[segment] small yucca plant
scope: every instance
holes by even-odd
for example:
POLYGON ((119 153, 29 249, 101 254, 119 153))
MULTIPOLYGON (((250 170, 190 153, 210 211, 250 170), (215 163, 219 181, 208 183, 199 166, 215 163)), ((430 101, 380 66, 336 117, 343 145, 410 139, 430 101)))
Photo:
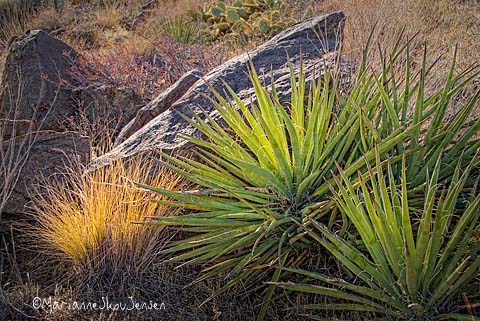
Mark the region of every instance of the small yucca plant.
POLYGON ((198 40, 199 36, 198 26, 196 26, 194 22, 188 20, 182 16, 178 17, 180 18, 168 19, 166 20, 164 26, 164 30, 167 34, 172 36, 177 42, 184 44, 189 44, 194 42, 198 40))
MULTIPOLYGON (((480 212, 480 195, 476 187, 467 195, 461 194, 471 173, 471 167, 462 172, 458 165, 447 190, 439 179, 441 162, 438 161, 425 190, 425 203, 422 210, 414 210, 410 205, 406 163, 402 162, 401 187, 396 186, 397 180, 390 165, 386 175, 377 157, 377 167, 368 171, 368 176, 360 175, 360 191, 357 190, 342 170, 336 188, 331 188, 342 213, 350 219, 360 240, 361 248, 345 238, 340 237, 318 221, 311 219, 311 226, 301 228, 340 261, 347 270, 353 273, 359 282, 351 282, 338 278, 318 273, 295 269, 284 269, 290 272, 294 272, 316 281, 315 285, 306 281, 302 283, 277 283, 280 287, 290 290, 317 294, 336 298, 342 302, 321 305, 308 305, 303 307, 308 310, 340 310, 367 311, 390 316, 398 320, 480 320, 477 316, 457 314, 455 301, 469 283, 479 276, 480 260, 480 243, 478 239, 480 212), (466 205, 461 215, 456 207, 460 201, 466 205)), ((480 159, 476 157, 470 166, 479 165, 480 159)))
MULTIPOLYGON (((249 71, 255 91, 256 104, 248 108, 232 90, 228 88, 231 99, 226 99, 214 91, 215 99, 212 103, 226 125, 222 125, 207 115, 187 120, 201 132, 205 138, 185 137, 197 147, 200 161, 174 158, 166 155, 164 164, 200 187, 197 191, 174 192, 160 188, 143 186, 171 199, 167 204, 192 210, 191 214, 173 218, 155 217, 159 225, 181 226, 184 230, 197 235, 173 243, 166 252, 175 254, 171 260, 189 263, 209 262, 203 278, 229 272, 230 279, 223 291, 237 282, 279 281, 282 270, 274 267, 301 264, 315 247, 298 226, 309 224, 312 218, 323 220, 330 226, 337 220, 335 202, 330 199, 329 184, 336 185, 332 173, 337 172, 337 165, 345 170, 344 174, 353 180, 358 179, 357 172, 368 172, 367 163, 375 160, 375 149, 378 148, 382 161, 391 155, 392 170, 397 173, 403 152, 408 154, 409 171, 408 179, 412 187, 412 193, 418 196, 424 186, 428 169, 434 167, 441 150, 449 148, 441 160, 454 163, 464 169, 480 142, 470 140, 480 127, 480 120, 466 122, 478 98, 478 91, 451 121, 444 123, 447 108, 455 96, 477 74, 474 67, 454 77, 455 60, 450 74, 443 87, 429 95, 424 92, 425 80, 429 71, 425 58, 420 75, 413 78, 408 65, 408 44, 396 47, 378 75, 371 71, 363 63, 349 93, 343 96, 338 89, 338 76, 327 71, 309 87, 301 65, 297 80, 292 66, 291 75, 291 99, 289 104, 281 104, 274 85, 270 90, 263 86, 253 67, 249 71), (407 56, 407 65, 404 77, 398 77, 394 68, 401 54, 407 56), (407 117, 408 109, 413 109, 413 117, 407 117), (457 157, 462 153, 464 161, 459 162, 457 157), (434 124, 425 128, 429 121, 434 124)), ((445 166, 439 175, 447 179, 453 176, 454 169, 445 166)), ((267 290, 265 302, 269 302, 275 289, 271 285, 267 290)), ((258 318, 263 318, 266 308, 265 304, 258 318)))

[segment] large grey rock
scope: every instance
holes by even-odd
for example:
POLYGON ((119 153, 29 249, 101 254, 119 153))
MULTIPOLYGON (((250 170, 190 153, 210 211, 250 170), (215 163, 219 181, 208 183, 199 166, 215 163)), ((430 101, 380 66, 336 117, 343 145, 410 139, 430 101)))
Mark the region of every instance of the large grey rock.
POLYGON ((79 163, 86 164, 90 157, 90 143, 88 138, 74 133, 62 132, 42 131, 44 132, 34 132, 24 136, 18 136, 14 139, 5 141, 0 145, 1 150, 0 157, 2 175, 0 175, 0 186, 2 190, 1 198, 8 192, 8 199, 4 205, 2 210, 5 215, 11 214, 24 213, 26 204, 30 201, 31 194, 35 191, 34 186, 38 184, 47 182, 58 175, 65 175, 67 167, 73 166, 79 163))
POLYGON ((139 110, 136 115, 120 132, 115 141, 115 145, 119 144, 129 137, 157 116, 167 110, 191 88, 193 84, 199 80, 203 75, 202 71, 193 70, 186 73, 176 82, 164 92, 157 97, 144 107, 139 110))
POLYGON ((75 83, 71 71, 77 57, 76 51, 63 42, 52 37, 40 30, 34 30, 12 40, 3 73, 2 86, 0 101, 0 118, 34 121, 37 129, 56 129, 63 128, 76 113, 75 106, 76 95, 72 88, 75 83))
POLYGON ((248 76, 248 65, 251 60, 259 74, 265 74, 264 80, 268 80, 272 76, 282 99, 287 99, 290 93, 290 85, 288 63, 288 56, 293 65, 297 66, 302 59, 308 78, 313 76, 313 70, 319 71, 332 56, 341 44, 345 16, 342 12, 335 12, 324 16, 316 17, 296 25, 282 32, 267 42, 248 53, 236 57, 208 73, 202 80, 197 81, 187 93, 169 109, 159 115, 107 154, 97 159, 92 165, 94 167, 108 164, 111 160, 130 156, 147 151, 158 149, 171 151, 181 149, 187 142, 180 136, 199 136, 198 132, 183 119, 180 114, 193 118, 193 114, 200 115, 205 112, 216 118, 214 108, 205 96, 212 96, 209 85, 221 93, 225 91, 225 82, 246 102, 250 102, 253 92, 252 86, 248 76))

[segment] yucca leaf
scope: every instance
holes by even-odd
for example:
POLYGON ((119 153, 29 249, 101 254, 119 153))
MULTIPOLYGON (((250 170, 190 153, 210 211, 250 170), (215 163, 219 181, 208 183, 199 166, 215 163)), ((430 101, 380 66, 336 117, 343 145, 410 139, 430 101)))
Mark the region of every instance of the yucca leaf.
POLYGON ((377 266, 366 257, 357 249, 349 243, 339 238, 330 231, 323 225, 315 221, 311 220, 312 225, 324 235, 329 242, 324 240, 310 230, 306 229, 307 233, 330 251, 342 264, 346 265, 350 270, 358 275, 364 282, 368 283, 372 286, 374 283, 371 282, 372 279, 379 283, 393 295, 397 294, 395 290, 390 285, 392 281, 389 277, 391 275, 383 275, 378 271, 377 266))
MULTIPOLYGON (((360 303, 364 310, 363 311, 369 311, 382 312, 397 317, 401 315, 400 313, 386 309, 385 307, 363 297, 348 293, 341 290, 316 285, 293 283, 273 283, 277 286, 288 290, 323 295, 336 298, 350 301, 360 303)), ((336 304, 328 305, 330 304, 324 304, 320 305, 311 305, 303 306, 307 309, 329 310, 329 307, 336 307, 336 304)), ((358 311, 362 310, 358 310, 359 305, 351 305, 352 309, 349 308, 350 304, 343 304, 341 305, 345 310, 358 311)))
POLYGON ((462 249, 466 247, 470 241, 475 227, 478 226, 478 222, 480 218, 480 211, 477 209, 480 208, 480 196, 477 196, 470 204, 457 223, 442 253, 442 257, 438 260, 438 265, 443 267, 446 275, 450 275, 457 264, 457 260, 462 256, 462 249), (449 261, 448 265, 445 261, 449 261))
POLYGON ((480 317, 478 317, 471 315, 466 315, 455 313, 448 313, 446 314, 441 314, 436 317, 435 320, 452 320, 450 319, 461 321, 480 321, 480 317))
POLYGON ((325 275, 318 273, 297 269, 287 268, 283 268, 284 271, 286 271, 298 274, 330 284, 353 291, 361 295, 365 295, 377 300, 382 301, 390 305, 394 306, 405 313, 412 313, 404 305, 399 303, 396 299, 385 295, 385 294, 367 287, 360 286, 349 283, 341 279, 325 275))
MULTIPOLYGON (((418 86, 417 97, 414 109, 413 116, 413 123, 416 124, 420 123, 422 113, 424 109, 424 93, 426 73, 426 66, 427 50, 425 44, 423 55, 421 73, 418 86)), ((409 168, 408 177, 411 179, 414 173, 417 172, 419 165, 419 154, 412 154, 409 161, 408 168, 409 168)), ((416 127, 416 129, 413 134, 411 143, 409 147, 414 149, 419 144, 420 132, 420 127, 416 127)))
MULTIPOLYGON (((257 321, 260 321, 264 319, 266 315, 268 307, 272 299, 275 289, 276 288, 274 284, 270 284, 264 297, 264 301, 263 303, 260 311, 257 318, 257 321)), ((279 259, 279 267, 277 267, 272 277, 272 278, 271 282, 274 283, 279 281, 281 272, 281 269, 284 265, 289 255, 289 254, 288 250, 287 252, 283 253, 281 257, 277 258, 279 259)))

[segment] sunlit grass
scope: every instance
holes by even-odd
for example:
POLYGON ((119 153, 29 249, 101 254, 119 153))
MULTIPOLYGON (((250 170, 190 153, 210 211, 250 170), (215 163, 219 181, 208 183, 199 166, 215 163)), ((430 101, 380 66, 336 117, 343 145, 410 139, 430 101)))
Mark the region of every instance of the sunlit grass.
POLYGON ((161 247, 163 231, 156 228, 146 228, 132 223, 144 220, 146 216, 156 215, 165 216, 173 216, 178 214, 179 210, 164 206, 152 201, 157 197, 136 188, 132 181, 163 185, 167 189, 175 189, 181 182, 178 176, 162 168, 154 175, 150 175, 156 166, 156 161, 145 157, 139 157, 131 161, 117 160, 109 166, 84 174, 80 172, 72 172, 67 180, 59 180, 47 187, 48 192, 37 200, 35 207, 38 213, 38 236, 46 246, 47 251, 60 255, 78 265, 85 266, 93 266, 106 259, 116 265, 128 265, 132 267, 145 267, 153 258, 156 251, 161 247))

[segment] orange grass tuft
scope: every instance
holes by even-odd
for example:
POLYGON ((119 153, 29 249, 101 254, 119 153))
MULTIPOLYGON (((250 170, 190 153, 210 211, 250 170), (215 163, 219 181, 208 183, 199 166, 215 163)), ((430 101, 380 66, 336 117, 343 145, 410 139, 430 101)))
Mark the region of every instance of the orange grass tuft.
POLYGON ((154 200, 159 198, 138 188, 132 182, 160 185, 168 189, 180 188, 181 182, 179 177, 163 167, 151 175, 157 165, 157 161, 151 158, 139 157, 127 162, 123 160, 116 160, 109 166, 90 172, 73 171, 68 179, 58 180, 48 186, 46 194, 37 198, 35 207, 38 217, 37 233, 47 251, 71 261, 77 265, 94 268, 107 261, 115 267, 123 267, 134 268, 141 271, 152 262, 167 237, 162 229, 147 227, 131 223, 142 221, 148 216, 171 216, 179 214, 179 210, 162 205, 154 200))

